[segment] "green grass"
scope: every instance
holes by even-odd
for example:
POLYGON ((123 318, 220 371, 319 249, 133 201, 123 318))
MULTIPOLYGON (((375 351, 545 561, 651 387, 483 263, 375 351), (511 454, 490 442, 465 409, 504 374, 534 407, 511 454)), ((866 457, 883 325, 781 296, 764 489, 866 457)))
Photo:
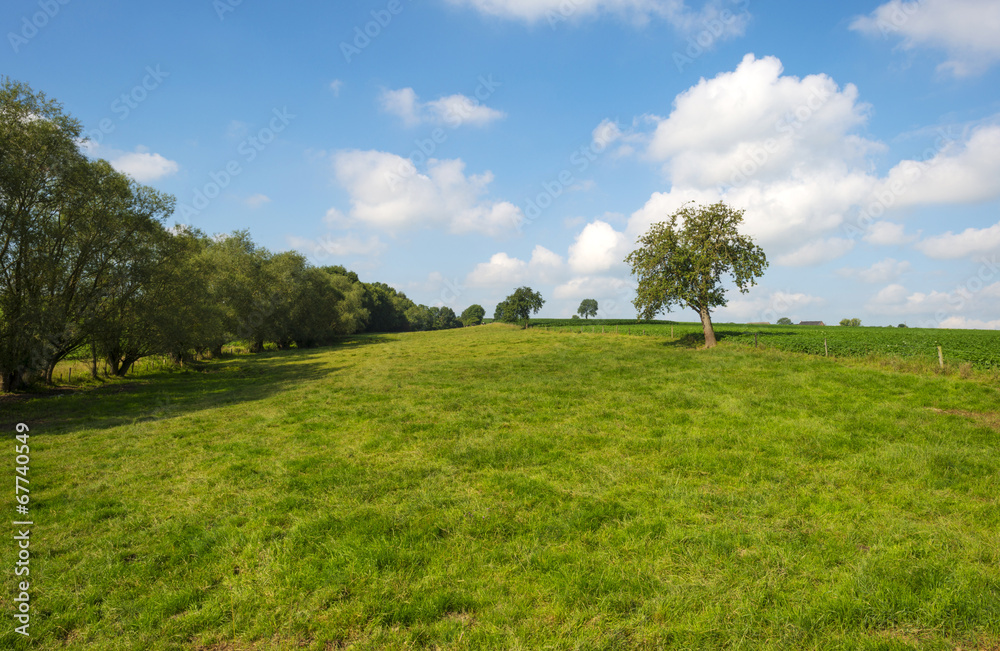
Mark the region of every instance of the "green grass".
MULTIPOLYGON (((937 363, 939 345, 946 363, 986 371, 1000 371, 1000 332, 993 330, 819 326, 790 326, 717 323, 715 327, 717 337, 730 343, 753 345, 787 351, 847 358, 877 357, 937 363)), ((704 342, 701 323, 680 323, 668 321, 639 322, 635 320, 602 319, 598 320, 538 319, 531 322, 532 326, 553 331, 580 332, 587 334, 623 334, 681 338, 704 342)))
MULTIPOLYGON (((19 639, 8 614, 0 635, 1 648, 186 649, 468 648, 996 649, 1000 644, 1000 532, 997 385, 979 379, 916 374, 729 344, 704 352, 661 337, 592 336, 493 325, 451 331, 353 338, 326 350, 272 352, 207 363, 202 372, 161 373, 64 396, 0 401, 9 483, 13 483, 12 425, 20 420, 32 426, 32 642, 19 639)), ((14 549, 2 545, 4 611, 11 612, 14 549)))

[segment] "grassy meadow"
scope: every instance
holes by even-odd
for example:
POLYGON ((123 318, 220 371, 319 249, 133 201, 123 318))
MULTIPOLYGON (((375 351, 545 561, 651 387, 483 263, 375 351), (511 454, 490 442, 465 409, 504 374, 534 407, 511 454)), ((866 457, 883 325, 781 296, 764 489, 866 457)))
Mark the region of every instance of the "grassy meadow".
MULTIPOLYGON (((336 347, 233 356, 181 372, 157 371, 58 396, 0 397, 7 483, 13 484, 13 429, 18 421, 31 426, 32 639, 15 635, 9 613, 0 634, 4 649, 379 649, 428 648, 595 649, 1000 649, 1000 403, 997 383, 984 375, 920 373, 728 343, 708 352, 666 337, 596 336, 494 325, 448 331, 351 337, 336 347)), ((2 548, 4 613, 12 612, 15 549, 9 540, 2 548)))

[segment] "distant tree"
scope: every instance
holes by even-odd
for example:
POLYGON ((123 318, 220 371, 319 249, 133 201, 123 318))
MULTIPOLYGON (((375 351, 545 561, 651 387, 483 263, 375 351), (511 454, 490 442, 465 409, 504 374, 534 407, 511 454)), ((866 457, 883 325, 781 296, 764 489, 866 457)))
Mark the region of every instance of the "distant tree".
POLYGON ((507 305, 506 300, 498 303, 495 309, 493 320, 495 321, 502 322, 504 321, 504 313, 506 309, 507 305))
POLYGON ((579 320, 580 318, 581 317, 577 314, 573 314, 571 318, 573 320, 579 320))
POLYGON ((896 327, 901 328, 906 328, 908 327, 905 323, 901 323, 896 327))
POLYGON ((485 314, 485 310, 481 305, 473 304, 464 310, 460 318, 463 325, 467 327, 481 324, 485 314))
POLYGON ((780 325, 791 325, 793 324, 792 320, 788 317, 783 317, 779 319, 778 318, 777 324, 780 325))
POLYGON ((528 328, 530 315, 538 312, 545 302, 540 293, 534 291, 529 287, 523 286, 516 289, 514 293, 507 297, 502 303, 503 307, 501 320, 508 323, 519 323, 523 321, 523 327, 528 328))
MULTIPOLYGON (((392 287, 384 283, 363 283, 366 290, 365 299, 365 308, 370 313, 366 331, 371 332, 396 332, 420 328, 413 328, 406 315, 408 310, 415 305, 409 298, 392 287)), ((347 272, 344 276, 349 279, 358 277, 352 272, 347 272)))
POLYGON ((862 322, 860 318, 845 318, 840 321, 839 325, 849 327, 860 327, 862 322))
MULTIPOLYGON (((199 250, 203 244, 198 237, 188 233, 172 234, 162 230, 136 234, 131 243, 133 251, 127 264, 116 270, 110 277, 114 289, 102 297, 88 328, 94 357, 103 359, 110 374, 123 377, 139 359, 153 354, 171 352, 178 348, 208 348, 207 339, 212 323, 205 313, 213 307, 206 301, 207 277, 198 266, 199 250)), ((96 376, 96 367, 90 370, 96 376)))
POLYGON ((710 316, 712 308, 726 305, 725 290, 722 286, 722 274, 732 276, 741 293, 747 293, 768 266, 764 251, 749 237, 739 233, 738 229, 745 213, 721 202, 705 207, 686 205, 669 216, 667 221, 654 224, 639 240, 640 246, 624 260, 632 265, 632 274, 638 277, 637 296, 633 302, 643 319, 650 319, 663 310, 669 311, 675 305, 696 310, 700 315, 707 347, 715 347, 716 339, 710 316))
POLYGON ((455 328, 461 325, 452 308, 446 306, 438 308, 431 308, 436 311, 433 323, 433 329, 439 330, 455 328))
POLYGON ((409 329, 413 331, 423 331, 432 329, 433 325, 433 316, 430 310, 427 306, 416 304, 406 310, 405 315, 409 325, 409 329))
POLYGON ((581 303, 576 313, 586 319, 596 316, 598 311, 598 302, 594 299, 584 299, 581 303))

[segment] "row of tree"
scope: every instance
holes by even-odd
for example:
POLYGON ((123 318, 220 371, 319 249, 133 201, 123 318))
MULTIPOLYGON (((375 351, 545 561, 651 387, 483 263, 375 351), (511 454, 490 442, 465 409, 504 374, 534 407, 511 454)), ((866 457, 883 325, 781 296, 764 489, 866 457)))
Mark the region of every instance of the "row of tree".
POLYGON ((0 87, 0 390, 11 391, 39 378, 51 383, 54 367, 66 357, 89 349, 92 372, 96 377, 99 359, 116 375, 124 375, 140 358, 167 353, 180 363, 194 354, 219 354, 227 341, 245 340, 256 353, 269 341, 280 348, 317 346, 358 331, 387 332, 452 328, 482 322, 483 307, 471 306, 460 321, 451 308, 419 305, 384 283, 362 283, 356 274, 339 266, 315 267, 296 251, 274 253, 256 244, 245 230, 214 238, 189 227, 166 228, 175 200, 114 170, 106 161, 89 159, 81 149, 81 126, 56 104, 23 84, 5 79, 0 87))

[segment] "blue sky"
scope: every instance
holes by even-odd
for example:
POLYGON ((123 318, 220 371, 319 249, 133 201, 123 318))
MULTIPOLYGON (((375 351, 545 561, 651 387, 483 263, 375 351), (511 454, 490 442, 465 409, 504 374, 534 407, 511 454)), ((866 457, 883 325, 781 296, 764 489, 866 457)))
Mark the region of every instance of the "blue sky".
MULTIPOLYGON (((748 295, 733 291, 716 321, 826 320, 860 316, 865 324, 1000 328, 1000 10, 994 0, 940 0, 832 3, 645 0, 382 0, 346 3, 186 0, 172 4, 69 0, 8 0, 0 10, 0 71, 56 98, 85 126, 91 154, 178 198, 175 220, 214 233, 246 228, 271 250, 298 249, 317 264, 344 264, 368 280, 386 281, 418 302, 461 309, 478 302, 488 310, 520 284, 539 289, 547 301, 541 316, 569 317, 584 298, 597 298, 603 317, 632 317, 632 278, 622 261, 641 233, 688 201, 725 201, 746 211, 745 229, 766 250, 772 266, 748 295)), ((669 318, 696 320, 695 312, 679 312, 669 318)))

